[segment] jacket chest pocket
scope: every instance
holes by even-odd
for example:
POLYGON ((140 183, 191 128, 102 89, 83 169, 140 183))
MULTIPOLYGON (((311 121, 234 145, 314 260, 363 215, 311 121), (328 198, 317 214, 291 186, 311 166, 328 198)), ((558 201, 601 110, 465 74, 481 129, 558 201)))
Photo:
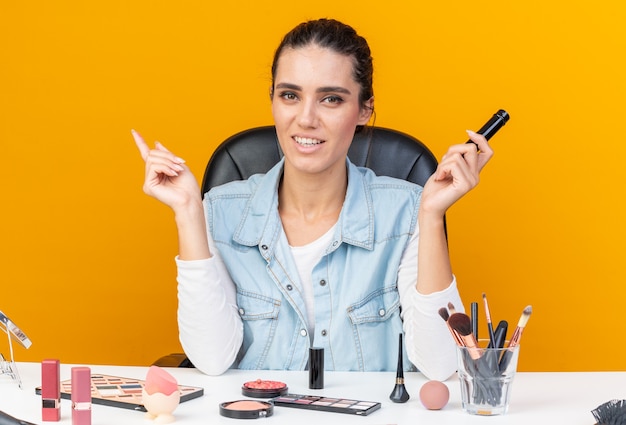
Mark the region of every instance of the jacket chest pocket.
POLYGON ((400 305, 399 295, 396 286, 379 289, 356 303, 352 304, 347 311, 349 317, 352 324, 356 326, 369 323, 374 324, 387 321, 390 318, 399 313, 400 305))
POLYGON ((240 355, 239 367, 243 369, 262 369, 268 352, 274 337, 276 330, 281 303, 281 301, 261 294, 247 291, 237 291, 237 303, 239 314, 242 320, 244 328, 244 338, 242 348, 240 355))
POLYGON ((402 322, 400 318, 400 302, 397 287, 393 286, 380 289, 371 293, 360 301, 351 305, 347 310, 348 317, 351 323, 357 366, 359 370, 393 370, 396 362, 389 354, 392 350, 388 350, 372 347, 393 347, 397 345, 398 333, 402 332, 402 322))
POLYGON ((281 304, 280 300, 276 299, 260 294, 247 291, 237 291, 237 304, 241 318, 245 321, 271 319, 277 319, 279 310, 281 304))

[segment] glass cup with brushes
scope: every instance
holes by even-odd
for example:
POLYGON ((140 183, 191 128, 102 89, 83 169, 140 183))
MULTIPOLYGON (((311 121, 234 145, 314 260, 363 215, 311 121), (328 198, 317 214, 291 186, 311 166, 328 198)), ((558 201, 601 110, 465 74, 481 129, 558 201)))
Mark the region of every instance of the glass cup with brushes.
POLYGON ((506 336, 508 325, 506 321, 501 321, 494 331, 486 298, 483 293, 489 333, 489 339, 479 339, 475 333, 477 329, 475 325, 477 318, 473 309, 472 319, 467 314, 454 311, 454 306, 449 305, 439 310, 439 314, 446 322, 457 345, 458 374, 461 390, 462 407, 468 413, 478 415, 498 415, 505 414, 508 410, 513 380, 516 373, 519 354, 521 336, 532 311, 532 307, 528 306, 524 309, 517 325, 511 338, 507 341, 506 336))

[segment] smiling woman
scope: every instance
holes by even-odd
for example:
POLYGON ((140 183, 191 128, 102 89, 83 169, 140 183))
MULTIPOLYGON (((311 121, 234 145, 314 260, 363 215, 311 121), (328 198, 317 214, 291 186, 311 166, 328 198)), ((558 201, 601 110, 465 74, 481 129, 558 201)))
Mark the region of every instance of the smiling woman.
MULTIPOLYGON (((316 176, 314 184, 324 184, 320 180, 327 176, 333 180, 341 168, 345 169, 345 159, 357 125, 366 125, 371 115, 373 97, 360 104, 360 86, 352 76, 353 59, 349 57, 313 43, 306 46, 282 50, 274 79, 274 93, 272 97, 272 111, 279 141, 287 159, 284 172, 286 176, 299 171, 316 176)), ((300 237, 301 245, 317 238, 328 229, 318 228, 316 232, 304 238, 300 237)), ((328 208, 317 202, 318 209, 329 209, 338 214, 337 205, 332 205, 328 208)), ((336 190, 345 192, 345 185, 337 187, 333 182, 329 182, 336 190)), ((281 213, 288 214, 287 205, 281 202, 281 213)), ((337 217, 329 217, 334 224, 337 217)), ((297 226, 294 233, 299 233, 297 226)), ((287 231, 288 240, 291 232, 287 231)))
POLYGON ((463 144, 451 146, 425 188, 397 179, 376 176, 368 169, 355 167, 346 156, 355 133, 368 123, 373 112, 372 61, 368 43, 351 27, 335 20, 321 19, 302 23, 287 34, 276 51, 272 67, 272 109, 277 135, 285 158, 263 175, 213 188, 200 200, 198 185, 184 161, 158 143, 152 151, 137 133, 133 134, 146 165, 145 192, 173 208, 179 236, 178 277, 180 338, 187 355, 196 367, 209 374, 219 374, 231 366, 248 369, 305 369, 311 345, 325 349, 324 367, 333 370, 396 370, 397 352, 380 348, 395 346, 399 333, 406 333, 407 370, 415 367, 432 379, 444 380, 456 370, 455 346, 438 314, 439 307, 449 302, 462 306, 448 256, 443 217, 450 206, 477 184, 480 171, 493 154, 485 138, 470 131, 470 137, 478 146, 463 144))

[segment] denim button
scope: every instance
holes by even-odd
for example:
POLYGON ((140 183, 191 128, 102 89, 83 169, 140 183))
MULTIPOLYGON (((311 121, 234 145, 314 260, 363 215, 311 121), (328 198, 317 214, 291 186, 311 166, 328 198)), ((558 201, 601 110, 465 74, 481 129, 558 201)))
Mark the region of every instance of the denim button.
POLYGON ((303 336, 307 336, 307 332, 306 329, 300 329, 302 330, 300 332, 301 336, 305 337, 303 336))
POLYGON ((386 313, 384 309, 380 309, 378 313, 379 315, 379 316, 383 317, 385 314, 386 313))
POLYGON ((267 250, 268 248, 268 246, 264 244, 265 245, 263 245, 260 247, 264 250, 267 250))
POLYGON ((327 331, 326 330, 322 330, 321 333, 322 336, 326 336, 327 335, 327 331))
POLYGON ((290 292, 293 288, 293 286, 289 284, 286 286, 287 291, 288 289, 290 292))
POLYGON ((242 315, 246 314, 245 313, 245 310, 242 308, 239 309, 239 314, 242 315))
POLYGON ((322 281, 321 279, 319 283, 320 285, 321 286, 325 286, 326 284, 326 282, 323 278, 322 281))

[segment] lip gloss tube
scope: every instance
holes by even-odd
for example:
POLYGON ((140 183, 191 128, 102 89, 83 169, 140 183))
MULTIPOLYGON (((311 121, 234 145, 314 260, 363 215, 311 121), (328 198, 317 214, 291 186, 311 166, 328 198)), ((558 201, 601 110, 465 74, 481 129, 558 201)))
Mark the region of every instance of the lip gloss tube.
POLYGON ((42 402, 42 421, 60 421, 60 401, 61 397, 60 392, 60 361, 56 359, 46 359, 42 361, 42 368, 41 372, 42 376, 41 392, 42 402))
POLYGON ((91 373, 89 367, 73 367, 71 371, 71 390, 72 412, 72 425, 91 425, 91 373))

